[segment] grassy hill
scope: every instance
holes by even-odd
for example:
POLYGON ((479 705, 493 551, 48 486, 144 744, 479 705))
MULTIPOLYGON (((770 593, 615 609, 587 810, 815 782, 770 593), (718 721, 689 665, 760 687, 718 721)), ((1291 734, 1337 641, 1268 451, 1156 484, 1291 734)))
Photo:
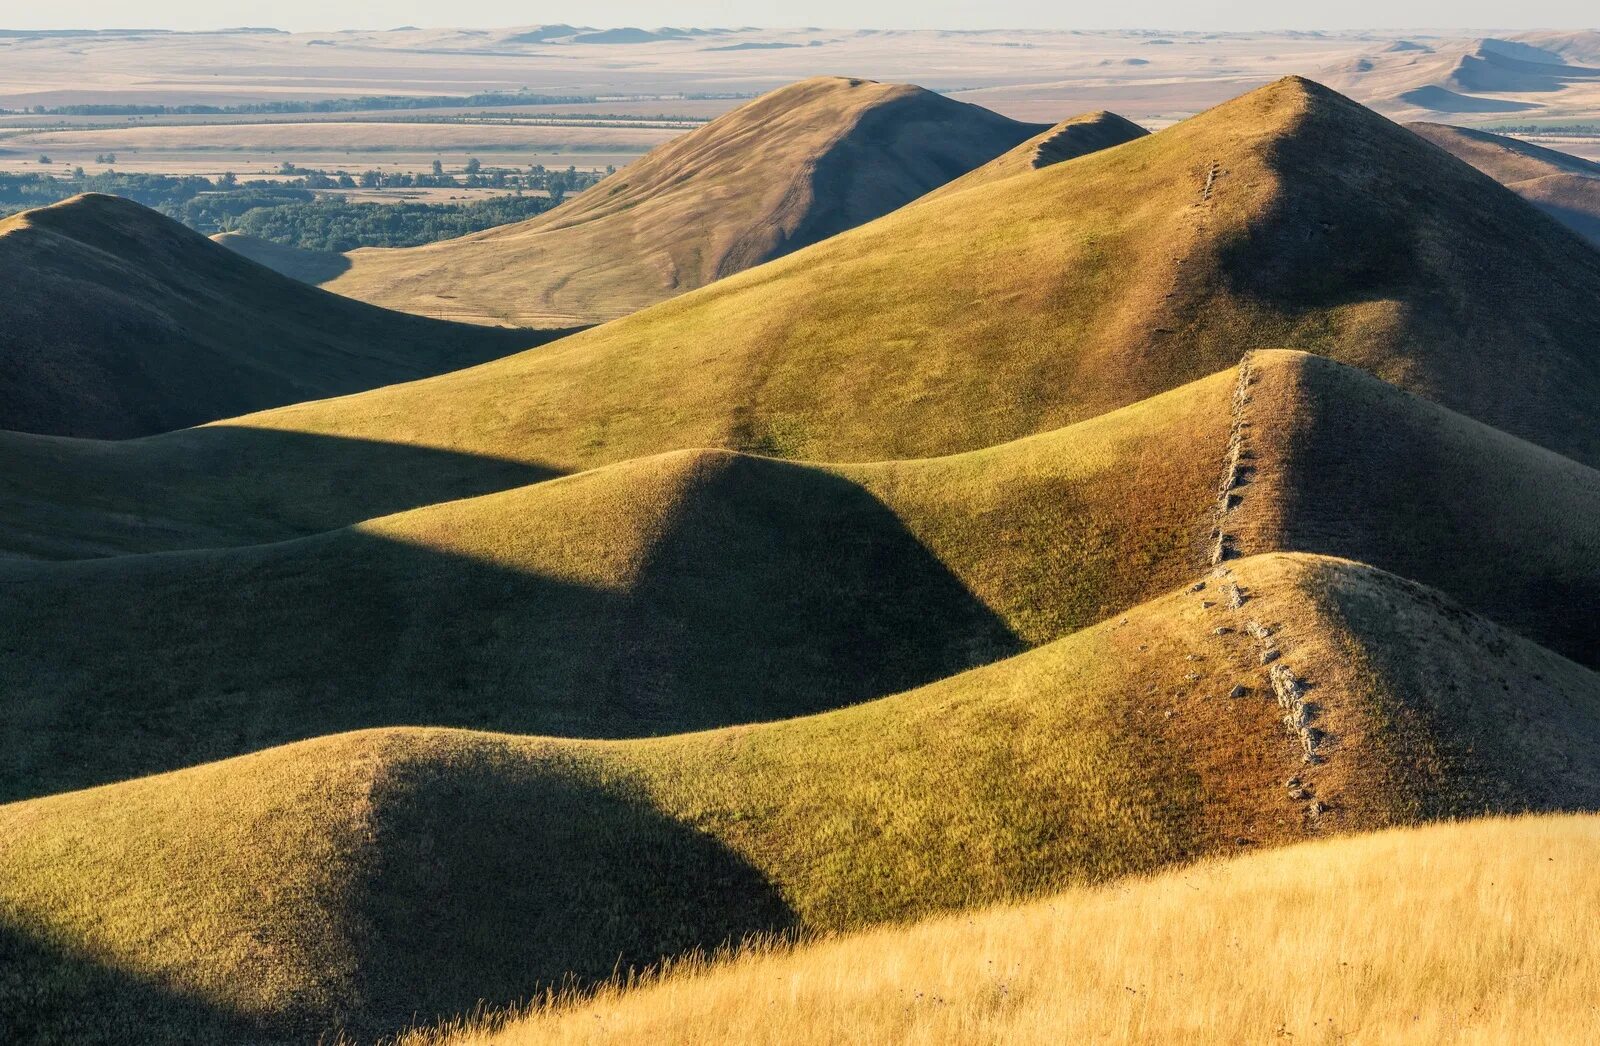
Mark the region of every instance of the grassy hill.
POLYGON ((8 291, 0 306, 6 341, 0 349, 0 427, 10 430, 101 438, 122 438, 156 433, 274 405, 370 388, 459 368, 549 341, 551 334, 479 329, 389 313, 284 278, 137 204, 114 197, 86 195, 0 220, 0 275, 8 291))
POLYGON ((1430 123, 1407 124, 1411 130, 1489 175, 1594 245, 1600 246, 1600 164, 1505 136, 1470 129, 1430 123))
POLYGON ((328 286, 337 292, 392 308, 482 323, 559 326, 613 319, 785 254, 878 217, 1008 150, 1041 129, 910 85, 820 76, 781 88, 657 149, 547 215, 459 239, 415 248, 358 250, 349 255, 353 267, 328 286))
POLYGON ((1590 870, 1600 857, 1600 819, 1551 816, 1433 826, 1314 843, 1207 865, 1106 889, 1076 890, 1026 905, 874 932, 707 968, 685 964, 658 985, 619 992, 497 1028, 490 1023, 407 1041, 467 1046, 590 1043, 830 1043, 845 1040, 1040 1043, 1135 1040, 1217 1044, 1272 1041, 1491 1042, 1535 1037, 1546 1042, 1592 1042, 1600 1030, 1589 987, 1600 976, 1590 939, 1572 913, 1600 908, 1600 891, 1590 870))
POLYGON ((1250 348, 1289 345, 1353 364, 1434 401, 1590 465, 1600 461, 1600 435, 1590 421, 1600 390, 1600 256, 1540 217, 1512 193, 1401 128, 1312 83, 1292 78, 1125 145, 912 206, 797 253, 557 344, 432 379, 269 411, 124 447, 0 436, 0 546, 16 554, 57 557, 271 540, 641 456, 689 448, 724 448, 790 458, 850 461, 914 458, 968 451, 1067 426, 1230 367, 1250 348))
POLYGON ((562 741, 443 730, 388 730, 339 735, 162 776, 0 806, 0 922, 9 970, 0 1014, 29 1013, 28 1029, 104 1042, 137 1037, 203 1042, 220 1036, 303 1039, 333 1025, 363 1036, 518 998, 571 974, 581 983, 639 963, 759 932, 842 930, 1031 895, 1201 857, 1328 834, 1488 810, 1563 809, 1600 803, 1600 678, 1410 583, 1353 562, 1308 556, 1242 558, 1198 592, 1186 587, 1063 640, 898 696, 808 718, 633 742, 562 741))
POLYGON ((927 194, 930 198, 949 194, 1016 174, 1049 166, 1130 141, 1149 134, 1145 129, 1114 113, 1100 111, 1070 118, 1031 138, 980 167, 927 194))
POLYGON ((565 470, 687 446, 720 446, 822 460, 905 458, 975 449, 1089 418, 1232 365, 1248 348, 1289 346, 1340 359, 1484 422, 1591 464, 1600 461, 1600 435, 1589 421, 1600 396, 1600 255, 1537 217, 1517 196, 1390 122, 1310 82, 1289 78, 1125 146, 909 207, 795 254, 531 354, 330 404, 304 404, 240 420, 249 427, 421 445, 486 456, 518 458, 565 470))
POLYGON ((886 695, 1058 638, 1179 585, 1206 565, 1217 470, 1228 435, 1234 374, 1227 373, 1059 432, 948 459, 841 466, 802 465, 720 451, 675 452, 486 496, 422 508, 298 541, 208 552, 119 557, 69 564, 0 562, 0 583, 12 594, 0 609, 0 722, 13 741, 0 756, 0 800, 102 783, 342 730, 415 722, 584 737, 649 734, 793 716, 886 695))
POLYGON ((16 740, 0 758, 0 797, 14 798, 115 780, 335 731, 410 722, 586 737, 652 734, 803 714, 882 696, 1053 640, 1120 612, 1196 575, 1221 547, 1230 558, 1288 549, 1356 558, 1421 581, 1589 667, 1599 667, 1600 631, 1588 610, 1600 596, 1600 472, 1490 429, 1336 363, 1299 352, 1260 352, 1235 369, 1063 430, 949 458, 850 465, 797 464, 721 451, 680 451, 377 519, 301 540, 239 548, 61 563, 0 562, 0 581, 14 594, 0 612, 0 721, 16 740), (1241 455, 1220 517, 1217 486, 1235 436, 1241 455))
POLYGON ((349 260, 343 254, 292 247, 238 232, 224 232, 209 237, 215 242, 259 264, 300 282, 315 285, 329 281, 349 268, 349 260))

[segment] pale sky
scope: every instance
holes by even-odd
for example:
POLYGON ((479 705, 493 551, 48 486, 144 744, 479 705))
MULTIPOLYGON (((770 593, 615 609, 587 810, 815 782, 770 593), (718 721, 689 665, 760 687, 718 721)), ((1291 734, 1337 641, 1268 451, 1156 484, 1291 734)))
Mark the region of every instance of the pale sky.
POLYGON ((1279 0, 1127 0, 1070 5, 1054 0, 814 0, 804 3, 775 3, 768 0, 593 0, 555 4, 510 0, 384 0, 375 3, 332 0, 89 0, 29 4, 7 0, 0 10, 0 28, 147 28, 204 29, 240 25, 268 26, 296 31, 324 31, 345 28, 389 28, 397 25, 495 27, 561 22, 605 27, 639 25, 871 28, 1155 28, 1179 30, 1462 28, 1476 29, 1589 28, 1600 22, 1594 0, 1349 0, 1320 4, 1287 4, 1279 0))

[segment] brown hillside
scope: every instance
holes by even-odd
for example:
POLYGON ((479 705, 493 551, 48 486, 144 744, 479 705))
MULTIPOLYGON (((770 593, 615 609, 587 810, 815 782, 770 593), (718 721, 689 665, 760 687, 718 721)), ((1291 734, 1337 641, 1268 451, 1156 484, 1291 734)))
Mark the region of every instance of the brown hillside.
POLYGON ((335 291, 396 309, 485 323, 567 325, 612 319, 780 256, 883 215, 1000 154, 1039 129, 910 85, 821 76, 780 89, 663 146, 545 216, 442 243, 403 249, 367 249, 351 253, 352 269, 328 285, 335 291))
POLYGON ((1293 77, 1126 145, 917 206, 544 351, 327 406, 309 403, 241 421, 251 426, 413 442, 491 455, 513 452, 565 469, 687 445, 732 446, 826 460, 922 456, 978 447, 1072 423, 1232 365, 1248 348, 1290 346, 1337 358, 1468 415, 1591 464, 1600 461, 1600 432, 1591 422, 1600 391, 1600 254, 1534 215, 1527 203, 1482 174, 1352 101, 1293 77))
POLYGON ((102 438, 124 438, 166 431, 265 407, 375 387, 467 366, 550 340, 552 334, 479 329, 391 313, 305 286, 268 270, 129 200, 90 194, 0 220, 0 401, 0 429, 102 438))

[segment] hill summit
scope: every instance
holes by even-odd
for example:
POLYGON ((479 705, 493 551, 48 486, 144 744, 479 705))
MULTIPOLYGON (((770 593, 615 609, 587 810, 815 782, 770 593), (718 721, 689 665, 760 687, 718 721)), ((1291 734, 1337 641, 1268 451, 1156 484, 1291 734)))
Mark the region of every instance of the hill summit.
POLYGON ((480 322, 554 325, 612 319, 775 258, 881 216, 993 158, 1041 130, 915 86, 821 76, 778 89, 657 149, 561 207, 534 219, 445 242, 405 249, 367 249, 351 253, 352 269, 328 285, 332 290, 388 307, 480 322))
POLYGON ((130 200, 88 193, 0 221, 0 280, 7 290, 0 306, 0 429, 95 438, 138 437, 291 402, 353 392, 457 369, 548 341, 551 334, 481 329, 393 313, 318 290, 275 273, 130 200))

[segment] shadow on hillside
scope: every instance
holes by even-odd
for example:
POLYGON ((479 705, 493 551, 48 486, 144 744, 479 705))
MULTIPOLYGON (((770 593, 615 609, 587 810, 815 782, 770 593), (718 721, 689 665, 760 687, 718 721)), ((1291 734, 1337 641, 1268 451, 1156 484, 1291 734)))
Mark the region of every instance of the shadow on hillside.
POLYGON ((427 447, 219 424, 137 441, 100 443, 0 432, 0 555, 60 559, 257 544, 315 534, 407 509, 538 483, 563 474, 548 466, 427 447))
POLYGON ((157 1042, 202 1046, 222 1042, 240 1044, 279 1041, 248 1021, 135 976, 43 942, 28 932, 0 921, 0 1042, 22 1046, 29 1044, 71 1043, 83 1046, 130 1046, 137 1043, 157 1042))
POLYGON ((491 511, 483 547, 515 555, 521 513, 537 511, 541 547, 599 557, 639 556, 637 580, 622 590, 579 583, 353 530, 270 546, 60 564, 0 565, 10 592, 0 615, 0 721, 14 742, 0 751, 0 800, 16 799, 140 776, 338 731, 386 725, 440 725, 575 737, 645 736, 782 718, 834 708, 902 691, 1021 651, 1022 642, 875 498, 850 482, 800 465, 725 456, 697 472, 664 532, 647 510, 593 519, 586 503, 548 494, 491 511))
POLYGON ((365 1005, 355 1030, 375 1036, 469 1012, 481 1003, 494 1009, 529 999, 547 988, 582 990, 669 958, 795 930, 798 919, 762 873, 714 838, 668 818, 618 784, 586 781, 579 766, 533 762, 490 740, 479 740, 440 757, 401 763, 374 798, 378 863, 365 890, 365 921, 371 930, 358 959, 365 1005))

